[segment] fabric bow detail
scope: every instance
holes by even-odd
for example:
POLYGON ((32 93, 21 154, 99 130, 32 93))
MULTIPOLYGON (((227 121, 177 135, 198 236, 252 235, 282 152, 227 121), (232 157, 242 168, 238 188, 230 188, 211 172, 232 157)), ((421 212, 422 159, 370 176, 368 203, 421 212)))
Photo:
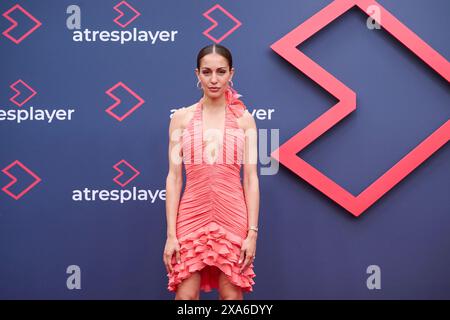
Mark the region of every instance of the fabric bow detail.
POLYGON ((246 109, 246 106, 239 98, 243 96, 240 94, 234 89, 230 86, 229 85, 225 93, 228 105, 232 112, 238 117, 242 116, 242 115, 246 109))

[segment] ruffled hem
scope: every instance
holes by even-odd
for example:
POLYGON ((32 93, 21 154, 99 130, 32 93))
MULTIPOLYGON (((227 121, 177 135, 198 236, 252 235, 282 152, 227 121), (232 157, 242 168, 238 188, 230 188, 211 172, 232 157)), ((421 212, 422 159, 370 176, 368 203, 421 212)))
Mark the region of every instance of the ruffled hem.
POLYGON ((218 287, 218 278, 219 273, 214 273, 211 267, 203 270, 207 266, 219 268, 234 285, 241 287, 244 292, 253 291, 252 286, 255 282, 253 280, 255 274, 253 271, 253 263, 245 269, 243 273, 239 273, 240 266, 238 263, 242 241, 240 237, 226 230, 215 222, 211 223, 179 239, 181 263, 177 264, 175 254, 172 258, 173 272, 166 275, 169 277, 168 291, 176 291, 178 284, 195 272, 202 271, 202 277, 200 289, 206 292, 218 287))

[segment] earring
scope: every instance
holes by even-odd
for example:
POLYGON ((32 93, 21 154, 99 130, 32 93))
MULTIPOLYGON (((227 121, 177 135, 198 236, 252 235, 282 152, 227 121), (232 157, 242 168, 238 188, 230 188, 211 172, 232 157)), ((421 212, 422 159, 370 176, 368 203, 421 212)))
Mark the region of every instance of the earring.
POLYGON ((197 85, 196 85, 198 89, 201 89, 201 86, 199 86, 200 82, 200 80, 198 80, 197 85))
POLYGON ((233 83, 231 79, 230 78, 229 82, 231 86, 232 88, 234 84, 233 83))

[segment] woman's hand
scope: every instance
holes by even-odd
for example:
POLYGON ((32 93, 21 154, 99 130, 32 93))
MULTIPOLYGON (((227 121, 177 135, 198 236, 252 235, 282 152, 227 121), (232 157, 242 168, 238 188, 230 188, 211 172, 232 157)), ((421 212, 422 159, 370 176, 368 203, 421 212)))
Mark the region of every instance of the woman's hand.
POLYGON ((168 273, 172 273, 173 269, 172 264, 172 257, 175 251, 177 263, 181 263, 180 256, 180 246, 177 238, 175 237, 168 237, 166 241, 166 242, 163 255, 163 259, 166 269, 168 273))
POLYGON ((242 264, 240 271, 241 274, 251 263, 252 263, 255 256, 256 250, 256 241, 257 237, 253 233, 251 230, 247 237, 243 242, 241 249, 241 253, 239 261, 239 264, 242 264))

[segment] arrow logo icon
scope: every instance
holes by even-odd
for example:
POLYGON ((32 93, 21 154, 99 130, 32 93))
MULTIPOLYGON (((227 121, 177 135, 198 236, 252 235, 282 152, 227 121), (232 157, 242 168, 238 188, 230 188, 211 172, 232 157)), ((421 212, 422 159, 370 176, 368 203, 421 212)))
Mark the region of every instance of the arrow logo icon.
POLYGON ((106 91, 107 95, 114 99, 115 103, 107 108, 106 111, 108 114, 120 121, 124 120, 127 117, 138 108, 145 102, 143 99, 127 86, 123 83, 122 82, 118 82, 118 83, 106 91), (114 89, 115 90, 120 87, 124 89, 131 95, 139 101, 129 110, 124 114, 121 116, 119 116, 115 113, 113 111, 117 106, 121 104, 121 100, 115 95, 113 93, 114 89))
POLYGON ((221 6, 218 3, 211 8, 202 14, 202 15, 213 23, 208 29, 203 32, 203 34, 216 43, 220 43, 222 41, 226 38, 238 28, 243 24, 230 13, 221 6), (216 9, 221 11, 229 18, 233 21, 235 22, 235 26, 233 27, 218 39, 217 39, 208 33, 214 29, 218 26, 218 22, 208 15, 216 9))
POLYGON ((7 11, 3 13, 3 16, 13 24, 1 34, 3 34, 3 35, 15 43, 18 44, 21 42, 43 24, 38 20, 21 6, 18 4, 16 4, 8 10, 7 11), (34 26, 21 36, 18 38, 11 35, 10 32, 16 28, 19 25, 17 21, 10 17, 10 14, 16 10, 20 11, 20 12, 34 22, 35 24, 34 26))
POLYGON ((7 176, 11 178, 11 182, 2 188, 3 191, 10 196, 16 200, 20 199, 20 198, 30 190, 37 184, 41 181, 41 178, 38 176, 32 171, 24 165, 18 160, 16 160, 1 171, 7 175, 7 176), (8 189, 19 181, 18 180, 14 175, 9 172, 10 169, 16 166, 17 166, 34 178, 34 182, 33 182, 20 192, 21 193, 15 194, 8 189))
POLYGON ((116 17, 113 21, 124 29, 127 26, 138 17, 141 15, 140 13, 129 4, 125 1, 122 1, 113 7, 115 11, 119 12, 119 16, 116 17), (126 14, 119 8, 122 7, 127 7, 128 11, 132 11, 134 14, 128 21, 124 23, 125 22, 118 21, 126 14))
POLYGON ((10 101, 17 105, 19 107, 23 106, 24 104, 30 100, 33 96, 37 94, 37 92, 22 80, 20 79, 18 80, 12 84, 10 86, 11 89, 17 93, 14 96, 10 98, 10 101), (18 83, 19 84, 25 87, 29 90, 30 94, 24 98, 21 102, 15 99, 21 95, 21 91, 17 87, 18 83))
POLYGON ((115 177, 114 177, 113 181, 120 185, 122 187, 126 186, 128 184, 137 177, 137 176, 141 173, 130 164, 125 160, 121 159, 123 160, 121 160, 113 166, 114 169, 120 173, 115 177), (118 167, 122 164, 123 164, 127 166, 131 171, 135 172, 129 179, 124 182, 120 182, 119 179, 125 173, 118 167))
POLYGON ((374 0, 335 0, 316 14, 298 26, 276 42, 270 46, 277 53, 339 100, 339 102, 292 137, 273 152, 271 156, 330 198, 357 217, 361 214, 433 154, 448 142, 450 135, 450 120, 448 120, 386 172, 359 194, 356 197, 296 154, 302 150, 356 109, 356 94, 349 88, 295 47, 302 43, 343 14, 355 6, 368 14, 367 7, 376 5, 380 10, 382 18, 377 22, 399 41, 426 63, 446 80, 450 82, 450 66, 449 62, 374 0))

